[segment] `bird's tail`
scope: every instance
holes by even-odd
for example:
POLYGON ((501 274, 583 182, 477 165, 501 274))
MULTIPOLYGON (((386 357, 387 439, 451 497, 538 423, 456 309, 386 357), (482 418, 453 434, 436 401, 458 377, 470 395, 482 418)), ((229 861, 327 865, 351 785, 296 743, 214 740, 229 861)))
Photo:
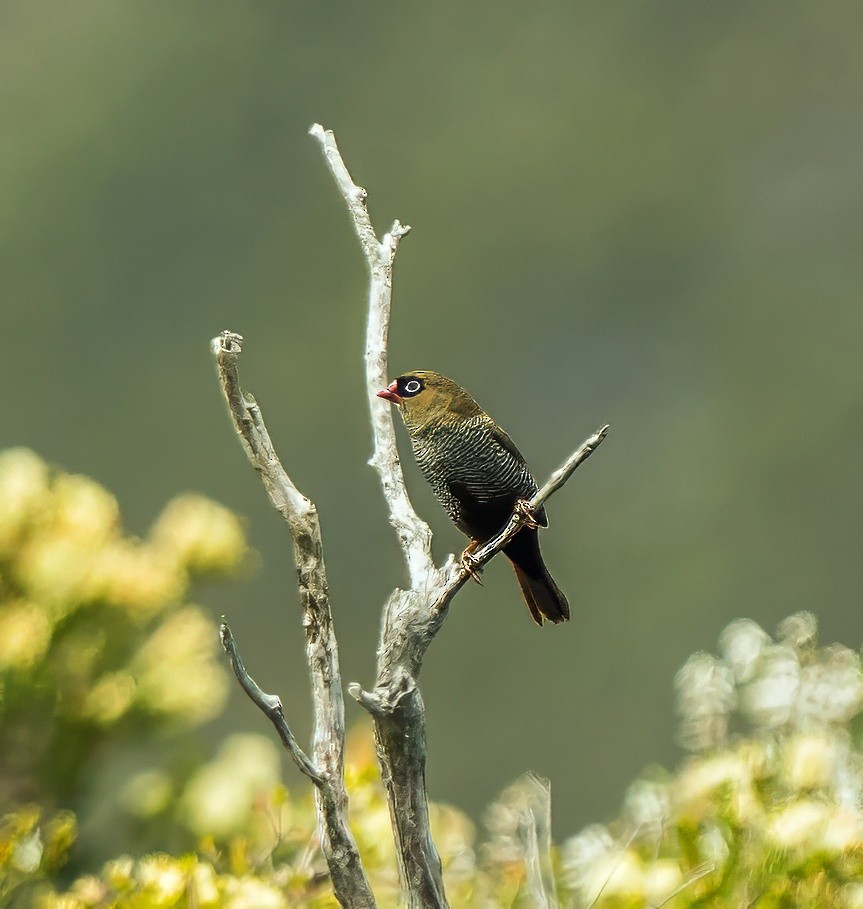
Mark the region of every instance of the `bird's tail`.
POLYGON ((570 620, 570 608, 566 598, 549 573, 543 561, 539 547, 538 536, 535 530, 523 530, 504 551, 511 560, 526 604, 535 622, 542 626, 544 617, 553 623, 560 623, 570 620))
POLYGON ((560 623, 570 620, 570 610, 568 601, 546 569, 541 577, 531 577, 521 568, 514 564, 513 566, 524 598, 532 617, 537 624, 542 625, 544 617, 553 623, 560 623))

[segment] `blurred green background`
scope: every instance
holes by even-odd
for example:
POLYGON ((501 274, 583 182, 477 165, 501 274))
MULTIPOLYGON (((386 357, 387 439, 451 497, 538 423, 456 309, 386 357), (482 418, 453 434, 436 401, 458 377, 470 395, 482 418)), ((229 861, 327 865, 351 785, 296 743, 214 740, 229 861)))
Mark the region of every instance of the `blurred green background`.
MULTIPOLYGON (((333 129, 381 233, 397 217, 415 228, 397 256, 391 368, 433 367, 460 380, 512 434, 541 479, 597 425, 613 424, 607 443, 550 505, 551 529, 542 537, 548 564, 574 607, 570 626, 535 629, 505 563, 490 565, 484 586, 465 589, 428 657, 422 680, 429 722, 431 796, 478 814, 502 787, 528 767, 551 778, 558 836, 616 812, 626 785, 649 762, 675 763, 672 677, 689 653, 713 643, 729 619, 748 615, 768 628, 796 609, 814 610, 826 639, 860 642, 863 421, 863 256, 863 54, 863 8, 802 2, 510 4, 56 2, 10 0, 0 6, 0 233, 4 393, 0 407, 0 447, 25 444, 64 468, 89 474, 116 493, 133 530, 142 534, 167 500, 185 489, 203 492, 243 514, 263 565, 246 583, 201 594, 210 614, 228 613, 246 661, 264 688, 280 691, 297 732, 309 729, 309 699, 289 539, 231 433, 206 343, 225 327, 244 334, 243 384, 257 395, 285 464, 321 511, 344 678, 371 685, 381 602, 405 576, 372 470, 362 374, 365 280, 361 256, 345 212, 307 127, 316 120, 333 129)), ((463 545, 409 463, 414 500, 436 530, 439 555, 463 545)), ((210 740, 268 726, 238 691, 226 715, 207 729, 210 740)), ((286 782, 305 785, 286 759, 286 782)))

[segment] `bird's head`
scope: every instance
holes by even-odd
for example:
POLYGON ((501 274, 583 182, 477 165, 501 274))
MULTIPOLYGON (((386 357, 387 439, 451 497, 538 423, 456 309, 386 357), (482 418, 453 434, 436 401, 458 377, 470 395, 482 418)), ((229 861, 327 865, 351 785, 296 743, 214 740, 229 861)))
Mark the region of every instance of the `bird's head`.
POLYGON ((416 370, 397 377, 386 389, 379 391, 377 395, 399 406, 405 423, 409 431, 413 431, 433 422, 441 420, 448 421, 471 417, 483 413, 474 399, 460 386, 452 380, 435 372, 426 370, 416 370))

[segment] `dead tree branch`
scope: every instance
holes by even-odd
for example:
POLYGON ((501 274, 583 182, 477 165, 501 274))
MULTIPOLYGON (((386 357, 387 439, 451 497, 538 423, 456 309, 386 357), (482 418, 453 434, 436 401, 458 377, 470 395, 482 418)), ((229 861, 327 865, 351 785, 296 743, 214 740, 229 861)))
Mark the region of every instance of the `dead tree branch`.
POLYGON ((391 305, 393 261, 400 241, 411 229, 396 220, 388 233, 379 242, 374 232, 366 206, 367 191, 354 183, 340 155, 333 132, 316 124, 308 131, 320 144, 327 163, 345 202, 362 248, 369 275, 368 314, 365 355, 367 388, 373 434, 374 450, 369 463, 379 473, 389 511, 389 519, 396 531, 407 565, 412 586, 418 586, 434 569, 431 548, 431 530, 414 510, 406 489, 396 447, 395 431, 390 406, 375 394, 387 384, 387 342, 391 305))
MULTIPOLYGON (((410 589, 393 591, 384 608, 375 687, 370 693, 354 682, 348 690, 374 717, 377 753, 388 797, 404 900, 410 908, 447 907, 440 859, 431 837, 425 779, 426 749, 424 707, 417 681, 427 649, 444 622, 450 603, 469 575, 452 557, 441 569, 432 560, 430 528, 415 514, 406 490, 397 452, 391 409, 375 393, 387 384, 387 336, 391 303, 392 266, 399 239, 408 231, 397 221, 380 242, 376 238, 366 206, 366 192, 353 181, 341 157, 333 133, 316 124, 309 131, 319 144, 345 203, 361 245, 370 279, 366 344, 366 379, 374 437, 374 453, 369 463, 378 471, 389 510, 409 571, 410 589)), ((529 504, 534 511, 567 481, 577 467, 599 446, 608 431, 607 425, 591 436, 539 490, 529 504)), ((527 515, 516 512, 502 531, 474 554, 480 567, 504 547, 520 529, 527 515)))
POLYGON ((376 903, 349 826, 347 793, 344 782, 344 706, 336 640, 330 610, 320 526, 315 505, 297 489, 283 468, 275 452, 256 401, 241 391, 236 362, 241 352, 242 336, 226 331, 211 342, 221 387, 236 429, 251 464, 260 475, 272 503, 284 518, 292 535, 307 645, 307 658, 311 674, 314 712, 314 724, 311 759, 300 749, 284 717, 279 697, 264 693, 245 670, 228 625, 222 621, 221 639, 236 676, 249 697, 270 719, 296 764, 314 782, 319 836, 337 898, 342 906, 373 909, 376 903))

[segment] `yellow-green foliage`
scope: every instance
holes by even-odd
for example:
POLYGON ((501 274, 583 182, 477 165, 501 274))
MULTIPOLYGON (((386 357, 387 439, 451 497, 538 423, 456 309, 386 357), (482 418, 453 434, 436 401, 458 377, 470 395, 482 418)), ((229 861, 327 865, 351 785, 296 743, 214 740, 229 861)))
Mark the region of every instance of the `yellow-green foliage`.
MULTIPOLYGON (((434 805, 434 834, 442 856, 452 906, 540 906, 539 892, 566 906, 633 907, 863 907, 863 831, 861 750, 851 728, 863 696, 860 660, 856 654, 841 647, 816 648, 811 616, 795 616, 785 624, 777 644, 752 622, 737 622, 724 632, 722 658, 697 653, 678 674, 683 739, 694 752, 674 775, 657 770, 631 785, 621 818, 607 826, 594 825, 556 847, 549 845, 547 788, 530 777, 513 784, 489 810, 481 838, 462 812, 434 805), (749 724, 742 734, 728 735, 729 720, 749 724)), ((227 906, 237 909, 335 906, 315 834, 315 816, 310 786, 289 794, 279 783, 276 744, 266 736, 234 736, 170 798, 176 821, 199 836, 195 855, 122 858, 108 864, 100 874, 80 879, 62 896, 46 892, 41 904, 48 909, 82 909, 86 907, 227 906)), ((381 907, 396 906, 397 884, 387 808, 375 766, 370 732, 363 726, 349 741, 347 774, 353 827, 381 907)), ((152 788, 148 780, 141 803, 130 800, 130 810, 148 812, 152 788)))
MULTIPOLYGON (((0 905, 7 905, 19 893, 26 899, 35 894, 43 883, 48 888, 47 880, 67 862, 68 853, 76 838, 77 828, 75 817, 69 812, 59 812, 50 817, 43 817, 40 808, 31 805, 21 807, 0 819, 0 905)), ((27 905, 21 900, 19 905, 27 905)))
POLYGON ((727 627, 720 640, 721 657, 701 653, 693 655, 677 675, 682 744, 693 752, 674 776, 657 771, 634 784, 627 795, 623 817, 610 827, 593 826, 563 844, 560 857, 565 883, 574 890, 582 905, 605 907, 667 906, 828 907, 863 907, 863 753, 857 720, 863 707, 863 676, 859 654, 842 646, 817 647, 815 617, 805 612, 783 621, 775 642, 753 621, 740 620, 727 627))
MULTIPOLYGON (((312 786, 300 784, 290 793, 280 781, 280 756, 275 736, 229 736, 213 758, 179 774, 158 766, 141 771, 123 784, 117 798, 135 824, 152 825, 158 842, 184 843, 185 854, 124 855, 63 884, 59 881, 76 837, 76 819, 67 809, 99 742, 200 723, 221 709, 227 679, 215 659, 215 625, 185 599, 192 575, 230 571, 247 552, 237 519, 209 501, 189 496, 170 502, 145 541, 122 535, 114 499, 91 480, 52 472, 31 452, 13 451, 0 456, 0 760, 4 817, 0 821, 0 905, 57 909, 182 907, 186 908, 275 909, 335 906, 318 842, 312 786)), ((859 724, 863 698, 860 654, 840 646, 818 647, 814 617, 801 613, 784 621, 775 640, 748 619, 735 622, 721 635, 719 656, 696 653, 677 674, 681 742, 691 754, 673 774, 655 768, 629 788, 619 820, 591 826, 555 847, 551 841, 548 784, 529 776, 508 788, 487 813, 481 836, 456 808, 432 806, 433 826, 452 906, 670 907, 863 908, 863 751, 859 724)), ((346 770, 352 825, 380 906, 397 905, 396 865, 388 813, 367 725, 350 735, 346 770)))
POLYGON ((186 599, 191 578, 200 575, 222 575, 235 569, 247 555, 244 535, 238 519, 227 510, 199 496, 184 496, 169 502, 145 540, 123 534, 116 500, 93 480, 52 470, 36 454, 20 448, 0 454, 0 805, 33 800, 46 807, 66 804, 88 763, 109 740, 195 726, 221 712, 229 680, 218 656, 215 624, 186 599))
MULTIPOLYGON (((60 863, 54 858, 48 859, 50 833, 59 823, 53 817, 40 822, 38 809, 27 808, 6 819, 0 835, 0 869, 16 886, 27 885, 27 903, 49 909, 83 909, 87 907, 232 907, 238 909, 335 906, 316 834, 316 818, 312 786, 300 786, 292 793, 281 784, 279 754, 274 738, 257 735, 232 735, 210 762, 200 767, 178 791, 169 778, 133 780, 127 793, 129 810, 144 816, 155 810, 171 812, 174 822, 197 836, 197 852, 179 856, 158 854, 135 858, 124 855, 107 863, 98 874, 82 876, 61 894, 48 882, 60 863), (153 788, 159 792, 158 802, 151 800, 153 788)), ((360 727, 349 737, 346 775, 351 797, 352 826, 381 906, 397 905, 397 871, 387 805, 377 771, 369 726, 360 727)), ((447 806, 432 806, 433 829, 444 863, 454 905, 471 905, 477 893, 490 894, 493 882, 480 874, 473 847, 474 827, 464 814, 447 806)), ((67 825, 74 820, 67 814, 62 816, 67 825)))

